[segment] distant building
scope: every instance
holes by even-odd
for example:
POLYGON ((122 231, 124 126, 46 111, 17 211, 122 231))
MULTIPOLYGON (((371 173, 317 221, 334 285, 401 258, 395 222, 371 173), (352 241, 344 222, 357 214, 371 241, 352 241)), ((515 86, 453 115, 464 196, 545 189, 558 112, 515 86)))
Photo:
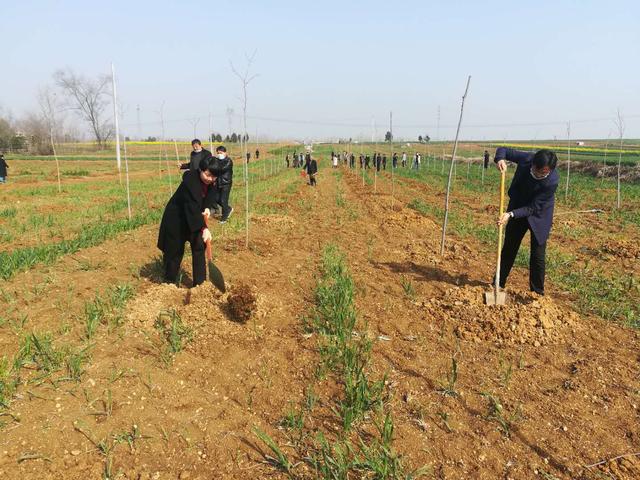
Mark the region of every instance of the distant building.
POLYGON ((577 141, 575 142, 577 146, 584 146, 585 144, 585 142, 583 141, 577 141))

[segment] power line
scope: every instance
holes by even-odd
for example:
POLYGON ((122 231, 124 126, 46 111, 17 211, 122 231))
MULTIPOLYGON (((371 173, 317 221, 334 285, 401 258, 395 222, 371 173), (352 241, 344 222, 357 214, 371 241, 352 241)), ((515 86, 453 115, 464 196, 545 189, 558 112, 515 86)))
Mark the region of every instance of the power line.
MULTIPOLYGON (((296 125, 308 125, 337 127, 370 128, 372 124, 360 123, 350 123, 335 121, 309 120, 303 119, 281 118, 265 116, 257 116, 247 115, 247 119, 269 122, 296 125)), ((465 124, 464 129, 475 128, 518 128, 550 126, 563 126, 567 124, 565 120, 559 121, 536 122, 481 124, 465 124)), ((443 125, 438 122, 435 125, 431 124, 406 124, 396 125, 396 128, 404 129, 415 128, 421 129, 428 128, 445 129, 458 127, 455 124, 443 125)), ((192 116, 185 118, 169 120, 165 119, 164 123, 188 123, 193 124, 194 121, 208 118, 209 114, 198 116, 192 116)), ((571 120, 571 122, 577 124, 596 123, 614 120, 614 117, 602 117, 595 118, 571 120)), ((125 124, 125 126, 148 125, 160 125, 162 121, 152 121, 136 124, 125 124)), ((240 117, 240 115, 235 113, 224 115, 211 115, 212 118, 222 118, 231 116, 240 117)), ((624 119, 640 118, 640 114, 624 115, 624 119)))

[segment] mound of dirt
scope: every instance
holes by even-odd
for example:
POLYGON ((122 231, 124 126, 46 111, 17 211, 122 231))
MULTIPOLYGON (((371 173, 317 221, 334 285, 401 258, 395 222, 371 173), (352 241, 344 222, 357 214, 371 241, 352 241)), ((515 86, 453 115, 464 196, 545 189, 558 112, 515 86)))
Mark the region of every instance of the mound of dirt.
POLYGON ((153 327, 158 315, 162 312, 172 308, 176 309, 185 303, 185 296, 187 291, 179 288, 173 284, 152 284, 151 286, 131 300, 127 306, 127 319, 135 326, 153 327))
POLYGON ((611 240, 604 243, 601 248, 601 251, 619 258, 640 259, 640 244, 626 240, 611 240))
POLYGON ((228 297, 227 303, 229 315, 231 319, 240 323, 244 323, 250 319, 257 307, 257 298, 249 286, 244 283, 233 289, 228 297))
POLYGON ((220 323, 220 321, 229 319, 235 322, 243 323, 253 315, 264 317, 264 302, 244 283, 236 287, 229 284, 226 294, 222 294, 209 281, 198 286, 190 289, 179 288, 172 284, 154 284, 136 296, 129 304, 127 310, 127 318, 136 326, 151 329, 160 314, 169 310, 175 310, 185 323, 196 329, 208 330, 211 325, 220 323))
POLYGON ((447 291, 442 298, 436 298, 424 303, 424 307, 434 319, 453 325, 455 333, 461 338, 477 342, 486 341, 494 341, 500 344, 531 344, 535 346, 559 342, 580 325, 578 315, 556 304, 552 299, 528 293, 509 293, 508 305, 501 306, 485 306, 484 301, 484 287, 456 287, 447 291))

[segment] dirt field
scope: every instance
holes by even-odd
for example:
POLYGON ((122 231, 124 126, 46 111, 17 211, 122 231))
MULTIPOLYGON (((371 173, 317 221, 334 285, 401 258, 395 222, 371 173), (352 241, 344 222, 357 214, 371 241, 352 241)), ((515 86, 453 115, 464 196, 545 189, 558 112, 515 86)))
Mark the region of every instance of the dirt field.
MULTIPOLYGON (((316 478, 305 454, 319 432, 334 439, 340 432, 333 413, 341 392, 339 381, 316 375, 319 358, 317 335, 305 330, 305 319, 313 315, 322 249, 333 243, 344 253, 356 288, 355 301, 359 322, 373 343, 370 377, 385 380, 385 410, 393 414, 393 445, 407 471, 427 466, 426 479, 639 479, 640 447, 640 331, 589 313, 578 294, 558 281, 569 276, 551 276, 545 298, 528 293, 526 268, 515 267, 508 286, 509 306, 489 308, 481 303, 494 269, 492 247, 477 236, 451 232, 444 257, 439 256, 440 220, 409 205, 417 199, 441 208, 442 192, 416 178, 395 178, 393 201, 388 176, 380 176, 376 190, 354 172, 321 167, 317 189, 307 186, 298 171, 286 170, 256 181, 249 249, 244 245, 244 214, 237 208, 233 221, 215 232, 214 256, 230 290, 222 295, 208 283, 190 290, 190 259, 184 260, 185 275, 181 286, 160 284, 156 221, 116 234, 99 243, 11 275, 2 282, 0 346, 7 364, 0 371, 7 372, 16 357, 24 353, 17 386, 0 412, 0 478, 19 479, 191 479, 316 478), (305 416, 304 438, 295 439, 281 419, 305 402, 311 387, 318 399, 305 416), (255 427, 269 434, 295 466, 287 474, 267 460, 273 453, 256 435, 255 427), (87 335, 87 321, 98 309, 102 312, 94 332, 87 335), (51 334, 51 349, 46 346, 46 332, 51 334)), ((575 265, 588 257, 637 279, 640 271, 635 224, 631 222, 615 235, 599 219, 559 220, 549 255, 578 255, 575 265)), ((460 192, 457 202, 478 224, 491 222, 494 212, 470 192, 460 192)), ((149 183, 136 208, 161 209, 167 183, 149 183)), ((9 229, 13 238, 1 246, 3 251, 35 244, 9 229)), ((373 431, 374 414, 356 427, 364 439, 373 431)), ((58 240, 83 229, 80 223, 62 228, 58 240)), ((15 185, 2 192, 6 200, 29 185, 15 185)), ((241 187, 236 184, 233 202, 242 205, 241 187)), ((106 172, 101 182, 117 183, 115 176, 106 172)), ((376 478, 352 472, 342 478, 376 478)))

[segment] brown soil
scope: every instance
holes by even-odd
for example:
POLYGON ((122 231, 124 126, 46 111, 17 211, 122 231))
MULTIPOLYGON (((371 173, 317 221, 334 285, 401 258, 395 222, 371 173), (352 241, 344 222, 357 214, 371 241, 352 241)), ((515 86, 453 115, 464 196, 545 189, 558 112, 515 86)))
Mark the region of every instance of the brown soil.
MULTIPOLYGON (((396 184, 394 210, 386 181, 379 179, 378 194, 345 171, 341 188, 347 209, 336 206, 336 179, 327 171, 315 189, 301 183, 296 193, 274 195, 287 206, 277 215, 255 215, 249 250, 242 235, 226 237, 216 249, 216 262, 229 282, 229 293, 221 294, 208 282, 194 289, 161 284, 153 273, 156 227, 142 228, 73 256, 94 263, 96 270, 82 271, 70 256, 53 265, 21 274, 2 285, 9 296, 6 316, 16 325, 21 313, 29 314, 23 331, 55 331, 61 343, 82 345, 83 304, 108 285, 127 280, 137 291, 127 306, 123 326, 110 329, 103 325, 92 341, 91 356, 81 382, 59 380, 63 373, 39 381, 27 370, 0 433, 0 479, 100 479, 109 463, 113 478, 132 479, 287 478, 264 461, 264 449, 252 431, 255 426, 269 433, 295 462, 300 461, 278 424, 289 407, 302 404, 306 386, 313 385, 320 399, 319 412, 331 412, 340 390, 328 382, 318 382, 313 373, 318 361, 316 340, 302 330, 302 320, 311 310, 321 248, 333 241, 345 252, 357 289, 356 303, 361 320, 374 340, 372 379, 386 375, 394 421, 394 445, 410 468, 428 464, 436 479, 640 479, 640 458, 625 457, 588 468, 591 464, 640 450, 640 340, 638 332, 577 313, 560 285, 548 285, 548 296, 540 299, 527 291, 526 271, 515 268, 508 287, 509 305, 489 308, 481 302, 493 269, 482 247, 468 240, 449 238, 444 258, 438 255, 440 225, 405 206, 415 195, 414 187, 396 184), (154 326, 159 314, 173 309, 192 332, 191 341, 167 362, 165 340, 154 326), (499 398, 507 413, 520 411, 508 437, 488 415, 487 393, 499 398), (445 396, 440 389, 454 357, 459 373, 455 396, 445 396), (228 316, 236 296, 242 312, 252 311, 250 322, 240 323, 228 316), (411 281, 416 294, 406 294, 401 282, 411 281), (110 448, 108 457, 96 447, 101 441, 110 448)), ((7 323, 0 330, 0 348, 10 356, 17 350, 19 333, 7 323)), ((333 429, 330 418, 308 418, 313 428, 333 429)), ((425 198, 440 202, 440 196, 428 191, 425 198)))
POLYGON ((232 290, 228 298, 228 311, 232 320, 242 323, 244 323, 249 320, 256 310, 257 303, 257 299, 249 286, 245 284, 242 284, 232 290))
POLYGON ((612 240, 605 243, 601 248, 602 252, 612 255, 619 258, 636 259, 640 259, 640 242, 627 240, 612 240))

